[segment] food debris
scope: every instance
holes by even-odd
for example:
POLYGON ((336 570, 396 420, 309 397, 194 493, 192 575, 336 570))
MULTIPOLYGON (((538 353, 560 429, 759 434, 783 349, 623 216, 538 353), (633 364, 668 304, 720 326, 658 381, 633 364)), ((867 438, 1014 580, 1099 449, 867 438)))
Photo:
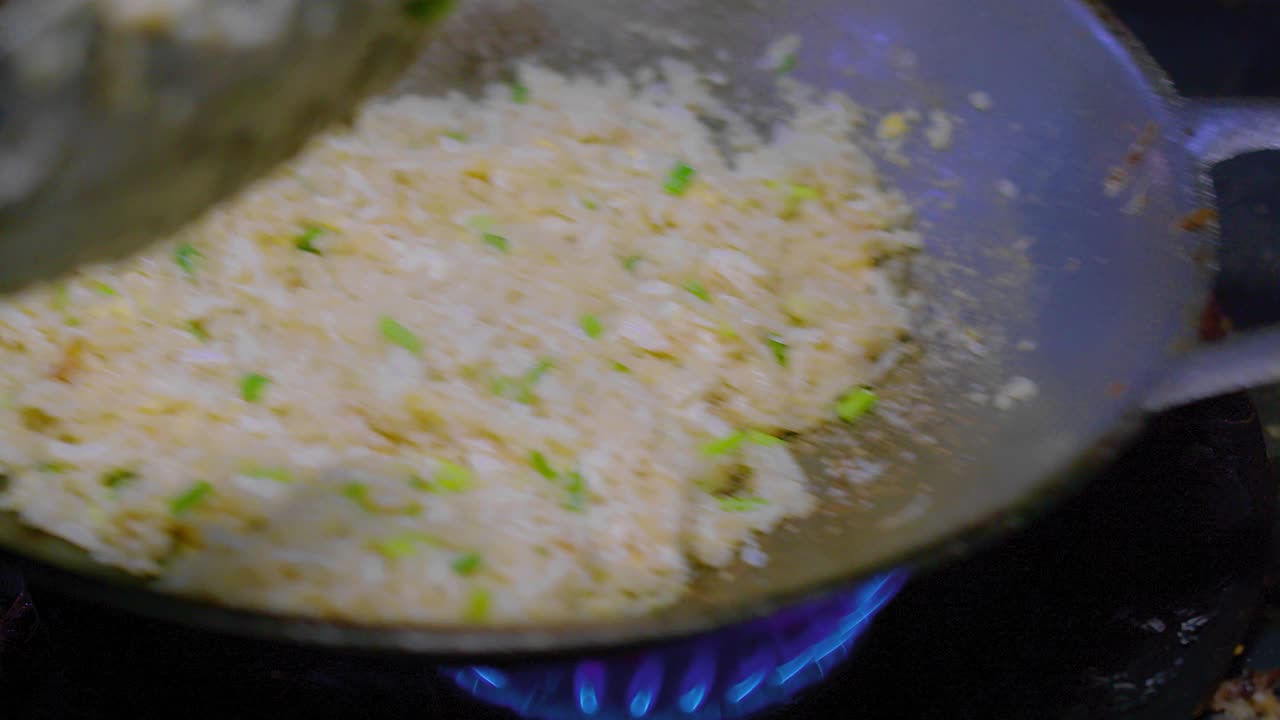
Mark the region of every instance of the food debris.
POLYGON ((992 109, 993 105, 993 101, 991 97, 988 93, 981 91, 974 91, 968 95, 969 102, 974 108, 984 112, 992 109))
POLYGON ((83 368, 83 362, 86 343, 83 337, 76 337, 65 348, 61 360, 51 373, 51 378, 64 383, 71 383, 74 374, 83 368))
POLYGON ((1179 229, 1190 232, 1199 232, 1209 227, 1217 222, 1219 215, 1216 209, 1207 207, 1203 207, 1193 211, 1185 215, 1177 221, 1176 225, 1179 229))
POLYGON ((1033 381, 1020 375, 1011 379, 997 390, 992 401, 995 407, 1002 410, 1010 409, 1018 402, 1031 400, 1038 395, 1038 385, 1033 381))
POLYGON ((1020 189, 1015 183, 1008 179, 1000 179, 995 185, 996 191, 1003 197, 1010 200, 1018 199, 1020 193, 1020 189))
POLYGON ((1110 168, 1104 182, 1104 192, 1109 197, 1117 197, 1132 181, 1135 171, 1144 161, 1147 153, 1158 135, 1158 127, 1153 123, 1147 123, 1138 137, 1129 147, 1122 163, 1110 168))
POLYGON ((930 124, 925 131, 925 136, 933 150, 943 150, 948 148, 952 145, 954 130, 954 123, 950 116, 944 111, 935 110, 929 113, 930 124))
POLYGON ((887 115, 882 118, 877 128, 876 134, 878 139, 883 140, 895 140, 903 137, 910 131, 911 127, 907 114, 902 112, 895 112, 887 115))
POLYGON ((1280 720, 1280 702, 1275 691, 1276 682, 1280 680, 1280 670, 1269 671, 1253 671, 1241 677, 1225 681, 1218 687, 1209 705, 1210 710, 1232 720, 1280 720))
POLYGON ((802 40, 800 36, 795 34, 789 34, 774 41, 767 47, 764 54, 756 65, 761 69, 782 73, 787 72, 795 66, 797 55, 802 46, 802 40))

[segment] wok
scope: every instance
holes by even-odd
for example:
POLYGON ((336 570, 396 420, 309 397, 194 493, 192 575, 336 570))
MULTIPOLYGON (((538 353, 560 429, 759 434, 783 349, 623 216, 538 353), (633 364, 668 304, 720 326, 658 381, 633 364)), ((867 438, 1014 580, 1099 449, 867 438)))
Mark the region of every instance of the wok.
POLYGON ((1152 410, 1279 377, 1280 337, 1273 332, 1198 350, 1191 318, 1208 296, 1213 235, 1188 231, 1178 220, 1210 204, 1203 172, 1206 164, 1280 139, 1280 111, 1266 105, 1185 102, 1127 33, 1099 9, 1077 0, 968 0, 797 0, 781 3, 716 0, 476 1, 465 7, 394 92, 435 93, 507 77, 502 59, 527 51, 566 71, 590 72, 599 61, 635 68, 665 56, 687 59, 727 77, 723 97, 764 129, 784 112, 770 73, 755 64, 770 41, 794 32, 803 39, 793 74, 803 82, 844 91, 875 114, 908 109, 945 111, 957 117, 953 147, 937 151, 916 134, 905 144, 906 163, 882 162, 885 173, 916 205, 927 245, 910 281, 925 297, 916 334, 924 352, 881 389, 882 411, 855 426, 827 428, 795 444, 823 499, 820 511, 761 540, 769 564, 701 575, 681 603, 649 616, 537 626, 363 626, 229 609, 161 594, 142 581, 94 563, 80 550, 25 528, 10 516, 0 520, 0 545, 45 581, 131 611, 236 633, 359 649, 416 652, 458 660, 466 656, 573 650, 674 638, 755 617, 896 567, 925 568, 1026 523, 1107 462, 1152 410), (999 390, 1018 377, 1034 380, 1038 393, 1014 402, 999 390), (876 481, 859 486, 830 473, 832 458, 876 481), (979 110, 969 97, 978 90, 991 96, 992 108, 979 110))

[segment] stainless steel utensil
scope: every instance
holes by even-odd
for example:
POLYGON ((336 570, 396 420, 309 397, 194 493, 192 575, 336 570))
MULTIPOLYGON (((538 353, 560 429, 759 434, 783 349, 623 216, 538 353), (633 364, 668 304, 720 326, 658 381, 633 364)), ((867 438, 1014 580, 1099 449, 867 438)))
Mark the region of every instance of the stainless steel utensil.
POLYGON ((177 227, 296 151, 313 132, 349 116, 364 98, 387 87, 417 55, 423 38, 452 3, 447 0, 202 0, 198 2, 118 0, 6 0, 0 3, 0 293, 61 273, 82 262, 120 256, 177 227))

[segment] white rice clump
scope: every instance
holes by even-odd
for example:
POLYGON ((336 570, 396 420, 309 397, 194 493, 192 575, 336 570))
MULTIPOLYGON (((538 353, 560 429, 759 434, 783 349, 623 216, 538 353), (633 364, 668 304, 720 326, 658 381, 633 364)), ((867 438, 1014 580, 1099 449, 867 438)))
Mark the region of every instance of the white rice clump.
POLYGON ((847 99, 834 95, 799 106, 792 122, 727 163, 693 109, 715 107, 689 75, 637 91, 623 78, 573 79, 528 66, 520 77, 528 98, 496 85, 481 99, 407 97, 370 104, 352 130, 321 137, 298 159, 171 239, 128 261, 87 268, 65 282, 29 290, 0 304, 0 470, 8 479, 0 501, 35 526, 81 545, 103 562, 157 577, 164 587, 241 606, 369 622, 561 620, 642 612, 677 600, 698 566, 724 567, 752 534, 813 511, 816 502, 786 445, 768 438, 828 421, 837 398, 854 386, 875 383, 887 368, 876 359, 900 349, 909 314, 878 261, 918 245, 903 196, 880 186, 873 161, 849 139, 859 113, 847 99), (684 188, 664 189, 679 162, 696 171, 684 188))

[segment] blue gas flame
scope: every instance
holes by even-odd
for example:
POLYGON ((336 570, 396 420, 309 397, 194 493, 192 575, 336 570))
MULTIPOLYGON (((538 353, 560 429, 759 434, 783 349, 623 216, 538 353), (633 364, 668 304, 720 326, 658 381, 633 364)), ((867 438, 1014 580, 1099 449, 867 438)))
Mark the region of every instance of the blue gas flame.
POLYGON ((784 702, 818 681, 848 656, 850 649, 875 616, 898 592, 908 577, 905 571, 892 571, 845 592, 778 613, 771 617, 706 635, 605 660, 591 658, 503 668, 473 667, 444 670, 459 686, 477 698, 535 720, 735 720, 784 702))

